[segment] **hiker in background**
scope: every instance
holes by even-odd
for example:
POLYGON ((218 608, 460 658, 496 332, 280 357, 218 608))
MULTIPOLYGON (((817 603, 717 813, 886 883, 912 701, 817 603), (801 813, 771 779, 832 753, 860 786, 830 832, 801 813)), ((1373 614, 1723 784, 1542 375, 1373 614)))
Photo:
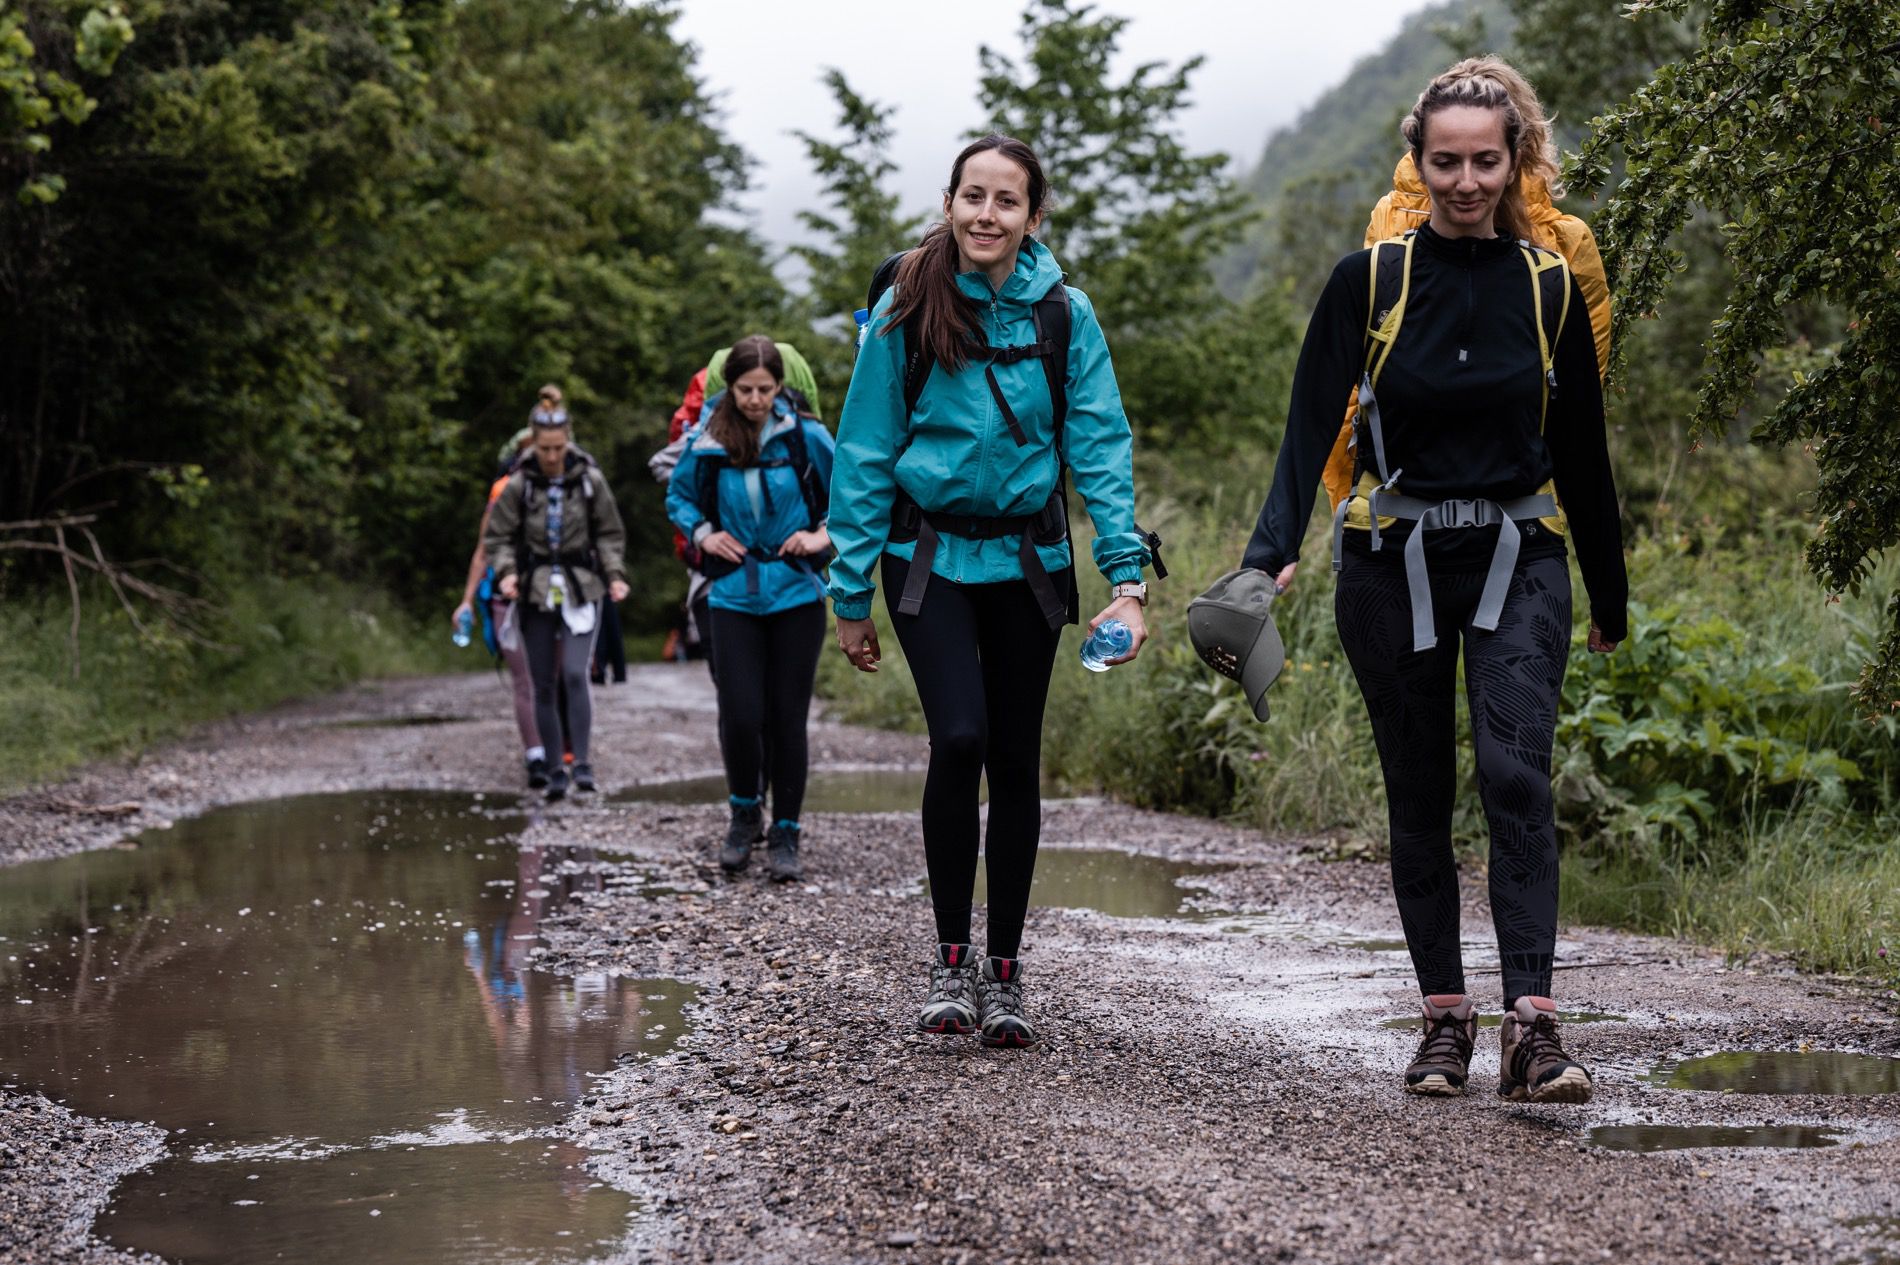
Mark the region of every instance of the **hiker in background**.
POLYGON ((1394 893, 1423 998, 1424 1037, 1403 1081, 1408 1093, 1451 1096, 1465 1091, 1478 1009, 1465 987, 1451 828, 1457 784, 1454 692, 1461 646, 1481 797, 1491 831, 1489 886, 1504 988, 1500 1094, 1515 1101, 1582 1102, 1593 1092, 1591 1075, 1563 1049, 1551 995, 1559 871, 1550 775, 1555 719, 1572 633, 1567 541, 1574 545, 1592 609, 1588 649, 1605 654, 1627 635, 1627 590, 1617 498, 1607 451, 1598 358, 1582 287, 1562 254, 1537 247, 1522 175, 1550 172, 1547 132, 1533 129, 1493 62, 1463 62, 1430 83, 1401 127, 1430 206, 1417 231, 1341 259, 1315 306, 1298 363, 1276 473, 1242 564, 1273 576, 1283 591, 1293 584, 1315 488, 1337 433, 1340 402, 1359 384, 1354 485, 1335 517, 1336 626, 1367 707, 1387 791, 1394 893))
MULTIPOLYGON (((562 723, 557 697, 565 700, 568 745, 574 757, 572 780, 576 790, 590 792, 597 787, 590 759, 591 713, 588 673, 603 598, 618 602, 629 593, 624 562, 624 528, 609 485, 596 464, 572 445, 569 421, 564 408, 551 408, 533 415, 532 457, 511 474, 491 507, 484 541, 500 595, 515 602, 516 625, 533 675, 538 733, 550 754, 561 749, 562 723)), ((550 801, 565 797, 570 782, 566 766, 554 757, 545 794, 550 801)))
POLYGON ((668 516, 699 552, 708 580, 721 746, 729 793, 730 821, 719 863, 730 873, 743 869, 763 832, 769 875, 779 882, 802 878, 800 818, 807 777, 809 707, 825 631, 821 569, 831 547, 825 520, 833 453, 833 438, 821 423, 798 410, 783 388, 785 369, 778 347, 762 334, 735 343, 724 363, 731 386, 715 399, 703 423, 691 433, 668 485, 668 516), (770 790, 772 825, 763 831, 765 791, 770 790), (768 780, 763 761, 768 746, 773 758, 768 780))
POLYGON ((1062 285, 1062 270, 1050 251, 1031 237, 1044 218, 1046 183, 1039 159, 1023 142, 992 134, 965 147, 953 164, 939 222, 897 266, 895 286, 874 305, 842 414, 831 523, 839 554, 831 579, 839 648, 858 671, 877 672, 881 652, 870 609, 879 568, 931 736, 922 822, 937 941, 919 1027, 943 1035, 979 1031, 985 1045, 1025 1046, 1037 1039, 1023 1006, 1020 948, 1040 833, 1041 720, 1061 629, 1077 618, 1079 601, 1062 484, 1068 468, 1096 529, 1093 561, 1110 585, 1109 604, 1090 624, 1122 619, 1133 631, 1132 660, 1145 639, 1143 567, 1151 560, 1149 540, 1135 525, 1131 434, 1101 329, 1086 295, 1062 285), (988 772, 988 953, 978 965, 971 955, 972 898, 979 846, 979 780, 988 772))
POLYGON ((549 763, 547 749, 540 740, 535 709, 532 675, 513 620, 513 604, 496 591, 493 573, 488 564, 485 538, 494 503, 499 498, 518 457, 531 447, 532 427, 519 431, 498 453, 498 476, 491 483, 467 573, 462 598, 452 616, 452 625, 459 628, 465 616, 473 619, 476 603, 480 602, 484 645, 506 665, 529 788, 544 789, 548 783, 549 763))

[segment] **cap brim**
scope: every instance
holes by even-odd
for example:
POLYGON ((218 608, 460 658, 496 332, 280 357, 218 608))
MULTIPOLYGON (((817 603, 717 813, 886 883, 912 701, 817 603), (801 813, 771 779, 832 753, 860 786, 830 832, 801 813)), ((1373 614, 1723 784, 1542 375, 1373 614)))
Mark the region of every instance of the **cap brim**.
POLYGON ((1239 681, 1257 720, 1264 722, 1269 719, 1267 690, 1283 669, 1285 662, 1284 644, 1270 615, 1263 623, 1250 653, 1241 669, 1239 681))

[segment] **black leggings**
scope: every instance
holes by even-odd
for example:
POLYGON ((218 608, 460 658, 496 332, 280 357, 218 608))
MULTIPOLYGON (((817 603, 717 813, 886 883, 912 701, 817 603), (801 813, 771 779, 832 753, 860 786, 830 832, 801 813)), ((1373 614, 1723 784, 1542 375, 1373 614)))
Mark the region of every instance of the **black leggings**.
POLYGON ((528 659, 534 687, 537 728, 551 767, 560 767, 563 751, 564 716, 567 748, 573 752, 577 766, 590 763, 591 700, 589 670, 600 615, 597 610, 595 630, 581 637, 566 629, 561 613, 542 610, 522 601, 516 606, 520 637, 528 659))
POLYGON ((1567 561, 1560 555, 1519 561, 1497 630, 1488 633, 1468 627, 1485 581, 1484 572, 1433 567, 1431 581, 1438 645, 1424 652, 1413 651, 1409 592, 1397 543, 1376 554, 1348 550, 1336 596, 1337 629, 1367 705, 1388 797, 1392 878, 1399 911, 1421 991, 1429 995, 1467 992, 1460 949, 1458 883, 1450 836, 1456 785, 1455 679, 1461 639, 1480 793, 1490 832, 1489 888, 1507 1007, 1522 995, 1550 996, 1557 913, 1558 860, 1551 786, 1551 762, 1556 714, 1571 638, 1571 589, 1567 561))
MULTIPOLYGON (((1049 627, 1026 580, 962 585, 933 575, 917 616, 892 615, 892 623, 917 687, 930 736, 930 760, 921 809, 926 859, 939 942, 968 944, 979 839, 979 779, 987 772, 989 792, 988 837, 984 850, 989 896, 989 954, 1012 959, 1019 953, 1040 835, 1040 753, 1042 720, 1059 633, 1049 627)), ((881 575, 887 593, 902 593, 910 563, 885 555, 881 575)), ((1066 574, 1051 575, 1058 593, 1067 589, 1066 574)))
POLYGON ((717 656, 716 684, 719 710, 719 736, 730 794, 748 799, 761 794, 764 750, 769 746, 773 759, 771 777, 772 809, 776 820, 798 821, 802 809, 808 770, 807 724, 817 665, 826 630, 825 605, 817 600, 776 614, 759 616, 718 608, 710 610, 717 656))

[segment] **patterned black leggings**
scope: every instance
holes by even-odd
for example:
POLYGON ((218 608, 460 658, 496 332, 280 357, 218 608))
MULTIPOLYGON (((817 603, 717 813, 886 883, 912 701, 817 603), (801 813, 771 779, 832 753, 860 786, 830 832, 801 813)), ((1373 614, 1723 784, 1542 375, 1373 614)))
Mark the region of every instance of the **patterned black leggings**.
POLYGON ((1337 628, 1367 706, 1388 794, 1392 882, 1421 992, 1429 995, 1467 992, 1460 949, 1458 884, 1451 839, 1456 770, 1454 693, 1458 651, 1462 641, 1480 792, 1490 831, 1489 887, 1507 1007, 1521 995, 1549 996, 1557 914, 1558 864, 1550 774, 1555 718, 1571 639, 1571 588, 1564 556, 1520 560, 1496 632, 1470 629, 1485 573, 1434 567, 1431 580, 1438 645, 1422 653, 1412 650, 1410 603, 1399 548, 1390 544, 1378 555, 1348 550, 1336 595, 1337 628))

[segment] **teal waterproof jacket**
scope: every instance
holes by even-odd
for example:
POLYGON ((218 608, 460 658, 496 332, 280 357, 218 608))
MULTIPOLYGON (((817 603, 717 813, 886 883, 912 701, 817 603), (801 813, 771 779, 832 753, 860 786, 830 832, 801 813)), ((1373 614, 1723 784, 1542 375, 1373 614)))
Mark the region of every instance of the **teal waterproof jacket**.
POLYGON ((776 401, 761 440, 759 463, 739 470, 723 464, 724 450, 702 426, 692 433, 667 486, 667 515, 688 539, 697 543, 714 529, 699 502, 706 479, 715 478, 719 526, 747 547, 751 555, 744 566, 712 581, 709 600, 712 607, 763 616, 824 600, 824 587, 818 558, 781 559, 777 554, 787 537, 808 527, 808 509, 799 485, 787 437, 794 427, 802 427, 808 457, 824 486, 831 482, 834 454, 833 437, 820 421, 801 419, 783 398, 776 401))
MULTIPOLYGON (((987 385, 982 357, 955 373, 934 365, 912 415, 906 418, 903 394, 904 337, 887 319, 895 292, 886 294, 871 317, 840 418, 835 476, 831 486, 829 531, 838 556, 831 569, 830 593, 838 618, 868 619, 880 554, 909 561, 916 545, 889 541, 894 493, 899 486, 927 511, 982 517, 1034 515, 1047 504, 1059 474, 1052 403, 1042 361, 1033 358, 994 367, 999 384, 1028 437, 1027 446, 1017 447, 987 385)), ((1135 525, 1131 435, 1104 336, 1087 296, 1071 287, 1072 330, 1067 375, 1068 413, 1062 428, 1063 453, 1096 531, 1094 563, 1110 583, 1139 580, 1150 553, 1135 525)), ((1036 341, 1031 308, 1063 275, 1052 253, 1039 242, 1025 241, 1013 273, 998 292, 981 270, 959 275, 961 291, 983 304, 983 326, 988 344, 1000 348, 1036 341)), ((1021 580, 1020 534, 980 541, 944 534, 932 564, 932 574, 961 584, 1021 580)), ((1044 567, 1052 573, 1070 564, 1068 545, 1037 546, 1044 567)))

